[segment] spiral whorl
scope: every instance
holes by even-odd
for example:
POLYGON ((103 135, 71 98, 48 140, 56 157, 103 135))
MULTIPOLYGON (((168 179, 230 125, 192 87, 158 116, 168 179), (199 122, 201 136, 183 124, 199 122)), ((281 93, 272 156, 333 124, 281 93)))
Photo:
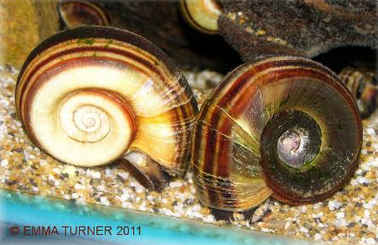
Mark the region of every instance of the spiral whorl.
POLYGON ((185 170, 189 155, 191 130, 197 108, 193 95, 183 75, 160 49, 145 39, 133 33, 109 27, 80 27, 56 34, 40 44, 29 56, 20 73, 16 90, 16 104, 18 113, 28 134, 33 142, 52 156, 64 162, 82 166, 93 166, 109 163, 133 152, 139 152, 148 157, 149 161, 162 166, 172 173, 181 175, 185 170))

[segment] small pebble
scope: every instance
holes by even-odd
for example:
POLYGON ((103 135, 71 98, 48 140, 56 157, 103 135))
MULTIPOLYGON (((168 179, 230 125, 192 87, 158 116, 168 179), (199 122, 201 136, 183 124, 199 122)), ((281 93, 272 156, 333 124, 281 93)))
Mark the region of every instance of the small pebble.
POLYGON ((130 194, 128 193, 123 193, 120 198, 122 202, 123 200, 123 202, 129 199, 130 198, 130 194))
POLYGON ((341 207, 341 204, 339 202, 335 201, 329 201, 328 206, 330 211, 332 211, 341 207))
POLYGON ((93 178, 98 179, 102 178, 101 177, 101 172, 92 170, 93 169, 89 169, 86 171, 86 175, 93 178))
POLYGON ((336 212, 336 216, 339 220, 340 219, 345 217, 345 214, 342 212, 338 212, 337 214, 336 212))
POLYGON ((371 128, 367 128, 366 132, 367 130, 367 132, 370 136, 374 136, 375 134, 375 130, 371 128))
POLYGON ((64 174, 68 174, 70 176, 74 176, 76 171, 76 167, 71 165, 66 165, 62 172, 64 174))
POLYGON ((322 235, 320 233, 316 233, 314 237, 316 239, 314 240, 318 240, 322 239, 322 235))
POLYGON ((7 167, 9 162, 7 159, 3 159, 1 162, 1 166, 3 167, 7 167))
POLYGON ((376 244, 376 243, 375 239, 371 238, 367 238, 369 239, 366 239, 367 244, 376 244))
POLYGON ((104 196, 100 198, 101 205, 102 204, 108 206, 110 205, 110 203, 108 199, 104 196))
POLYGON ((306 227, 301 227, 300 230, 301 232, 308 233, 308 229, 304 228, 306 227))
POLYGON ((369 183, 369 182, 365 177, 359 176, 357 179, 357 181, 361 184, 369 183))

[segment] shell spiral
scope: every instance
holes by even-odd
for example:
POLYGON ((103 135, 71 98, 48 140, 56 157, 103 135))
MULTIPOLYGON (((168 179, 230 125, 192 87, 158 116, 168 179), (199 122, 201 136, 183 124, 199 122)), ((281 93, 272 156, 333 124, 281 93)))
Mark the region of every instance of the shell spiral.
POLYGON ((205 204, 213 208, 231 211, 241 211, 249 209, 259 204, 272 194, 279 200, 292 204, 313 202, 326 198, 342 187, 354 172, 361 147, 362 137, 362 126, 360 116, 354 99, 334 73, 320 64, 307 59, 294 57, 273 57, 251 64, 242 65, 229 74, 215 89, 201 108, 194 131, 192 150, 192 166, 200 200, 205 204))
POLYGON ((19 75, 16 90, 16 108, 25 129, 33 143, 58 160, 80 166, 94 166, 110 163, 132 152, 136 152, 146 155, 172 173, 180 175, 184 172, 189 158, 191 139, 191 132, 197 108, 193 95, 182 74, 160 49, 145 39, 133 33, 109 27, 80 27, 59 33, 42 42, 28 57, 19 75))

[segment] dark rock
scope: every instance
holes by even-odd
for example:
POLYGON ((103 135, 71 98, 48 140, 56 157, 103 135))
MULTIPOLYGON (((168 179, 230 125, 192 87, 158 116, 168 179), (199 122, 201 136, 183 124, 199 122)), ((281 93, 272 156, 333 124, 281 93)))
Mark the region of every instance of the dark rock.
POLYGON ((337 47, 346 46, 356 46, 378 48, 378 19, 377 2, 373 0, 360 1, 336 0, 302 1, 294 0, 274 1, 252 0, 245 1, 239 0, 233 1, 221 0, 224 8, 224 13, 218 21, 220 33, 242 56, 246 61, 253 60, 260 56, 283 55, 293 55, 309 57, 313 57, 337 47))

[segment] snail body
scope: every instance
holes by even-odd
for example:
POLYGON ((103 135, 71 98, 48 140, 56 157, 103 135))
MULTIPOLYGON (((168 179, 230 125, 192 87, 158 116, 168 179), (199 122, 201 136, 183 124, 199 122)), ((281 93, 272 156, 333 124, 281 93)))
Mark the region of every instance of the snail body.
POLYGON ((110 163, 122 158, 134 165, 139 165, 138 169, 149 179, 162 174, 146 170, 146 165, 157 165, 173 175, 183 175, 190 152, 190 137, 197 106, 192 93, 184 77, 161 50, 145 39, 133 33, 109 27, 80 27, 56 34, 40 44, 28 57, 19 75, 16 90, 16 106, 19 117, 33 143, 55 158, 63 162, 79 166, 96 166, 110 163))
POLYGON ((229 74, 214 90, 202 106, 194 129, 192 151, 192 166, 200 200, 205 204, 213 208, 229 211, 243 211, 253 208, 272 194, 276 199, 291 204, 298 204, 318 201, 328 197, 341 188, 354 172, 361 147, 362 137, 362 126, 360 116, 354 99, 334 73, 317 63, 307 59, 295 57, 274 57, 251 64, 242 65, 229 74))

